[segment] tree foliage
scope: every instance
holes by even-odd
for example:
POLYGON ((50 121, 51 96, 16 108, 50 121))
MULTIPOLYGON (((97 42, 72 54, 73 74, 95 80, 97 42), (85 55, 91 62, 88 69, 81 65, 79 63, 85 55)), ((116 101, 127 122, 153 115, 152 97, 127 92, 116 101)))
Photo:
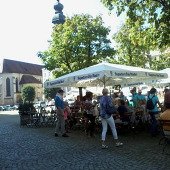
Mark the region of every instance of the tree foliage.
POLYGON ((64 24, 57 25, 53 27, 52 40, 48 50, 43 53, 45 54, 41 56, 46 68, 49 70, 54 70, 59 67, 55 73, 56 77, 60 76, 64 74, 84 68, 100 62, 100 61, 104 60, 108 57, 113 57, 115 50, 110 46, 111 42, 107 37, 110 31, 109 28, 103 27, 103 22, 101 16, 94 18, 92 16, 85 14, 87 15, 81 14, 83 15, 75 15, 71 18, 67 18, 64 24))
POLYGON ((144 30, 140 28, 139 24, 136 24, 136 26, 132 26, 130 22, 127 19, 127 21, 119 31, 118 33, 114 35, 114 37, 117 47, 117 51, 118 59, 119 64, 125 64, 134 66, 147 67, 147 66, 153 69, 159 70, 170 66, 169 59, 170 61, 170 53, 165 53, 165 51, 160 55, 158 60, 158 56, 156 57, 152 56, 151 52, 157 50, 155 51, 159 51, 157 47, 157 43, 153 35, 154 29, 150 30, 144 30))
POLYGON ((23 87, 23 88, 21 93, 22 97, 24 103, 29 102, 30 103, 34 101, 35 97, 35 88, 31 86, 27 86, 23 87))
POLYGON ((46 99, 50 99, 48 98, 54 99, 58 90, 60 89, 58 88, 45 89, 47 88, 44 89, 44 94, 46 99))
POLYGON ((170 53, 166 53, 168 54, 161 54, 159 57, 159 59, 156 58, 152 59, 151 67, 155 70, 162 70, 166 68, 169 68, 170 66, 170 53))
MULTIPOLYGON (((132 26, 135 26, 137 22, 140 24, 140 28, 150 31, 155 39, 159 48, 165 48, 169 47, 170 43, 170 35, 169 31, 170 25, 170 19, 169 21, 170 15, 170 1, 168 0, 118 0, 101 0, 102 4, 103 3, 111 10, 115 9, 117 12, 118 17, 121 13, 125 12, 127 16, 128 20, 130 20, 132 26)), ((147 35, 147 34, 143 37, 144 39, 147 35)))
POLYGON ((150 51, 155 49, 156 47, 156 42, 153 36, 152 32, 154 32, 154 30, 143 30, 140 26, 140 21, 137 22, 135 26, 134 27, 128 19, 125 24, 122 27, 117 34, 114 35, 114 37, 117 47, 117 54, 119 57, 119 63, 121 64, 125 63, 129 65, 145 67, 147 63, 151 64, 150 51))
POLYGON ((135 66, 146 67, 148 64, 150 68, 159 70, 160 69, 166 68, 168 61, 168 55, 162 55, 159 60, 159 61, 151 56, 151 51, 163 51, 169 48, 170 42, 169 31, 170 23, 169 19, 170 15, 170 1, 160 0, 124 0, 120 1, 114 0, 100 0, 111 10, 116 10, 118 16, 122 13, 126 13, 126 18, 125 23, 119 31, 114 35, 114 39, 116 43, 117 47, 117 54, 119 57, 118 63, 122 64, 126 64, 135 66))

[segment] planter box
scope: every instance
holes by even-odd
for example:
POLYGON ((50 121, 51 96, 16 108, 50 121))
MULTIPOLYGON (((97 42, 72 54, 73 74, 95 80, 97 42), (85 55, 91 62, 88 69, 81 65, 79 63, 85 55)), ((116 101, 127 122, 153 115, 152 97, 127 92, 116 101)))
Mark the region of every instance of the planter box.
POLYGON ((30 122, 31 121, 30 116, 29 114, 21 113, 19 113, 20 117, 20 127, 23 126, 27 126, 30 122))

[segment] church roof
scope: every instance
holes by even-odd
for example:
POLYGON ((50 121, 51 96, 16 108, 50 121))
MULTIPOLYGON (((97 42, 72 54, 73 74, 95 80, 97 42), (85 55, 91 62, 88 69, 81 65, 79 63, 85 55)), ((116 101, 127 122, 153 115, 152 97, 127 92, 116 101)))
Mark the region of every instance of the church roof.
POLYGON ((1 71, 1 73, 15 73, 28 74, 42 76, 42 70, 43 66, 41 65, 34 64, 18 61, 6 59, 4 59, 2 64, 1 66, 2 68, 0 69, 1 71))
POLYGON ((20 82, 18 83, 21 84, 25 84, 32 83, 39 84, 43 84, 41 82, 34 77, 30 75, 23 75, 20 82))

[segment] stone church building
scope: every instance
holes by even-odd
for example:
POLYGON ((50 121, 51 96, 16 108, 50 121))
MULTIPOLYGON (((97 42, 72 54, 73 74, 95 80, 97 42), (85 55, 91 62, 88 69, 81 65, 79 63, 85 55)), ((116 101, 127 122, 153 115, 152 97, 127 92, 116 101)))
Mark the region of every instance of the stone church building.
POLYGON ((21 99, 21 91, 24 86, 29 85, 35 87, 36 95, 36 96, 35 100, 40 101, 38 100, 42 100, 43 94, 42 79, 42 70, 43 66, 41 65, 34 64, 11 60, 7 59, 4 59, 3 59, 1 64, 0 62, 0 105, 11 105, 18 104, 21 99))

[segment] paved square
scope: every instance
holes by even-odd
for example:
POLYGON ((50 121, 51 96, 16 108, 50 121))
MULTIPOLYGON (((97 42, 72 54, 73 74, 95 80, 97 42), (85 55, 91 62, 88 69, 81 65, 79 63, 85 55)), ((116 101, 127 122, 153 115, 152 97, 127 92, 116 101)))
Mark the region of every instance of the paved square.
POLYGON ((12 112, 0 112, 0 169, 5 170, 61 170, 108 170, 170 170, 170 144, 166 150, 169 154, 162 154, 162 147, 158 145, 160 137, 153 138, 148 134, 142 133, 134 135, 130 134, 121 135, 120 138, 124 145, 123 147, 119 148, 115 147, 110 135, 107 135, 107 144, 109 145, 109 149, 105 150, 101 149, 100 142, 100 133, 94 138, 87 138, 81 131, 72 131, 69 138, 58 137, 54 137, 54 128, 35 128, 19 127, 19 116, 12 112))

